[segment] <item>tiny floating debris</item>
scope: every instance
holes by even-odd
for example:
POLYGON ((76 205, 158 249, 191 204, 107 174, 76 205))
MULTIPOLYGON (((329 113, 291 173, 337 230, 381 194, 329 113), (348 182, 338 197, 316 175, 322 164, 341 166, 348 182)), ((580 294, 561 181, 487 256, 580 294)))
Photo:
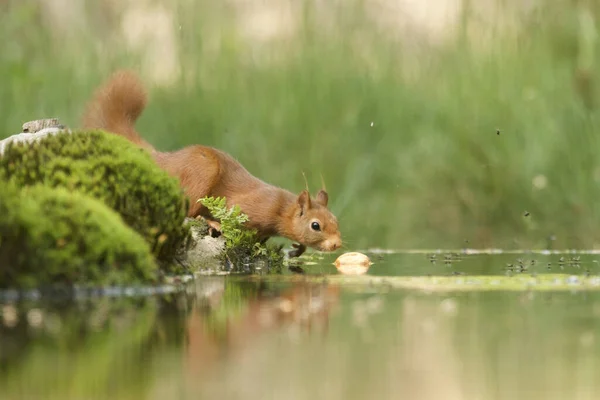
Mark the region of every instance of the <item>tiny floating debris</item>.
POLYGON ((369 268, 372 263, 367 255, 357 252, 349 252, 341 255, 335 260, 334 264, 340 273, 350 275, 361 275, 367 272, 369 268))

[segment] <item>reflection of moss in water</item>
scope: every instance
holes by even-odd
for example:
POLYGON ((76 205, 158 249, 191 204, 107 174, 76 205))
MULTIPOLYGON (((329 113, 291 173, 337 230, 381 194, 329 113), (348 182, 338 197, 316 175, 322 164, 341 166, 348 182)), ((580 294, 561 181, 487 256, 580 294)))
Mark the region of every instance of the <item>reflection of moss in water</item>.
POLYGON ((151 255, 148 244, 134 231, 123 223, 119 215, 98 200, 65 189, 37 186, 20 189, 5 183, 0 193, 0 275, 0 287, 30 287, 58 283, 120 284, 157 280, 157 267, 151 255))
POLYGON ((8 146, 4 154, 0 159, 0 177, 14 182, 19 186, 28 186, 42 183, 47 186, 65 188, 70 191, 75 190, 99 199, 118 212, 126 223, 144 237, 150 245, 153 252, 159 259, 170 260, 189 233, 182 223, 187 213, 187 200, 180 188, 178 182, 157 166, 147 152, 136 147, 123 138, 101 132, 78 132, 78 133, 53 135, 35 143, 8 146))
MULTIPOLYGON (((16 398, 25 394, 27 398, 53 398, 57 399, 110 398, 127 395, 133 398, 142 398, 147 390, 146 385, 151 380, 146 376, 150 373, 149 354, 146 348, 156 321, 156 302, 152 299, 104 299, 85 302, 57 304, 40 308, 44 318, 42 327, 32 327, 27 324, 25 311, 20 311, 19 324, 12 328, 0 327, 0 363, 2 370, 0 377, 0 398, 16 398)), ((32 308, 25 306, 21 310, 32 308)))
POLYGON ((178 349, 182 348, 185 344, 186 338, 184 334, 188 320, 189 311, 192 307, 193 299, 189 296, 183 295, 179 293, 164 295, 156 298, 157 304, 157 315, 155 327, 151 341, 153 349, 161 348, 178 349))
POLYGON ((247 308, 248 302, 256 298, 263 291, 264 287, 263 283, 242 282, 238 282, 231 280, 226 280, 225 287, 222 296, 217 307, 209 311, 204 318, 204 322, 207 330, 217 338, 221 338, 225 336, 227 329, 228 322, 241 316, 247 308))

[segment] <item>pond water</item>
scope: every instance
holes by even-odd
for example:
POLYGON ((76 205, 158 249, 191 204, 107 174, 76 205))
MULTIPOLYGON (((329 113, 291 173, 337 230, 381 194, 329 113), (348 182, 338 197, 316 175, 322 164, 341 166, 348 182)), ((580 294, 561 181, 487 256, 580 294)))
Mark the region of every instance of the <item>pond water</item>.
POLYGON ((312 259, 300 275, 287 272, 282 277, 202 276, 175 293, 146 296, 81 297, 76 300, 32 297, 16 300, 5 294, 0 301, 0 399, 398 399, 593 399, 600 390, 600 294, 600 290, 579 290, 576 285, 566 290, 455 290, 405 289, 374 283, 371 277, 448 276, 462 279, 474 275, 495 275, 504 279, 560 273, 580 277, 596 277, 600 272, 597 254, 542 254, 538 253, 470 254, 458 252, 369 253, 374 263, 366 276, 354 279, 352 285, 333 278, 339 273, 331 263, 335 256, 312 259))

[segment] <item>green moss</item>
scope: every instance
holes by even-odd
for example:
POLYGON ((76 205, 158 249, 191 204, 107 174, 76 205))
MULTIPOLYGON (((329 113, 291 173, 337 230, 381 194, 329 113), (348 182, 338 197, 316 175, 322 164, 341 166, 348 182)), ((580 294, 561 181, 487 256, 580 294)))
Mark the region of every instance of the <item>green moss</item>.
POLYGON ((21 187, 40 183, 52 187, 62 187, 70 191, 76 190, 102 200, 121 215, 125 223, 142 235, 150 245, 153 253, 161 260, 169 261, 188 236, 188 229, 183 224, 187 211, 188 203, 177 181, 157 166, 146 151, 138 148, 119 136, 97 131, 50 136, 36 143, 11 145, 6 150, 4 157, 0 158, 0 178, 14 182, 21 187))
POLYGON ((210 212, 213 217, 220 221, 221 227, 221 233, 225 239, 225 252, 223 256, 224 260, 230 263, 232 268, 235 272, 255 272, 256 268, 252 268, 262 264, 266 264, 267 272, 281 272, 284 258, 282 252, 282 246, 266 244, 261 243, 256 230, 249 229, 245 227, 245 223, 249 220, 247 215, 243 214, 239 206, 235 205, 228 209, 226 205, 226 199, 223 197, 206 197, 199 200, 210 212))
POLYGON ((157 279, 157 267, 146 242, 133 230, 125 225, 119 215, 98 200, 63 188, 50 188, 40 185, 18 189, 12 184, 4 184, 0 194, 0 276, 0 287, 12 287, 25 288, 57 283, 126 284, 151 281, 157 279))

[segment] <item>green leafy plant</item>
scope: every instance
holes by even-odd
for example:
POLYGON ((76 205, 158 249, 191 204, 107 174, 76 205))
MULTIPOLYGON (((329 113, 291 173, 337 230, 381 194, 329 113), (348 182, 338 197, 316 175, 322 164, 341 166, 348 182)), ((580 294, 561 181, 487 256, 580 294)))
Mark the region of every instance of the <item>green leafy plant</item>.
POLYGON ((248 215, 243 214, 239 206, 235 205, 227 209, 225 197, 206 197, 199 200, 210 212, 212 216, 220 221, 221 227, 221 233, 226 241, 226 246, 229 248, 248 245, 253 245, 258 242, 257 231, 244 227, 244 224, 249 221, 248 215))
POLYGON ((225 197, 205 197, 197 201, 208 209, 212 216, 220 222, 221 226, 221 234, 225 240, 225 257, 232 265, 235 270, 243 271, 247 269, 241 267, 260 261, 267 261, 268 265, 270 271, 280 271, 283 264, 282 246, 269 245, 261 243, 256 230, 247 228, 245 224, 249 221, 249 217, 241 211, 240 207, 236 205, 228 208, 225 197))

